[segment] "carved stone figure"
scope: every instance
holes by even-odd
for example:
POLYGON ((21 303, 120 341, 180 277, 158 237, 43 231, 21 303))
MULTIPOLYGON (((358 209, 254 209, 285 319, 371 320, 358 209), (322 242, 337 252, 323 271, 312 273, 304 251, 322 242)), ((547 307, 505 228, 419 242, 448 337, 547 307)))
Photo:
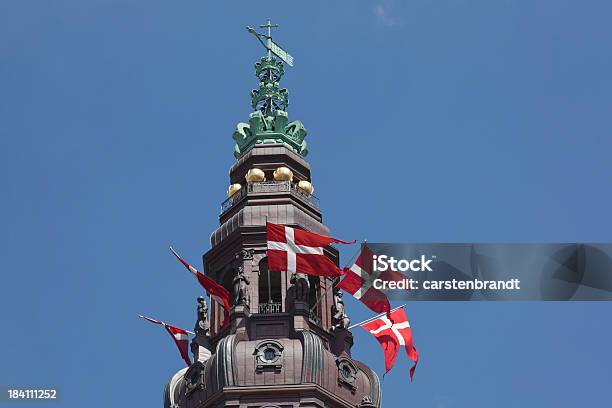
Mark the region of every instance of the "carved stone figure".
POLYGON ((248 287, 250 281, 244 272, 244 267, 240 264, 237 269, 237 273, 233 280, 233 285, 234 305, 248 305, 250 302, 248 287))
POLYGON ((191 350, 194 357, 194 361, 204 362, 210 358, 211 354, 210 325, 208 318, 208 306, 204 297, 201 296, 197 298, 197 320, 194 328, 195 336, 191 342, 191 350))
POLYGON ((210 336, 210 323, 208 319, 208 306, 204 297, 201 296, 197 298, 198 307, 197 305, 197 319, 195 327, 196 335, 210 336))
POLYGON ((307 302, 309 294, 309 282, 305 274, 299 273, 294 272, 290 278, 290 282, 295 288, 295 301, 302 301, 307 302))
POLYGON ((332 307, 332 330, 341 329, 339 328, 348 329, 350 322, 347 314, 346 314, 344 302, 342 299, 342 293, 338 290, 334 297, 334 303, 332 307))
POLYGON ((241 253, 235 258, 238 260, 251 260, 253 259, 254 251, 253 249, 243 249, 239 252, 241 253))
POLYGON ((368 408, 372 407, 374 408, 376 407, 369 396, 364 396, 362 399, 361 403, 358 405, 357 404, 357 408, 368 408))

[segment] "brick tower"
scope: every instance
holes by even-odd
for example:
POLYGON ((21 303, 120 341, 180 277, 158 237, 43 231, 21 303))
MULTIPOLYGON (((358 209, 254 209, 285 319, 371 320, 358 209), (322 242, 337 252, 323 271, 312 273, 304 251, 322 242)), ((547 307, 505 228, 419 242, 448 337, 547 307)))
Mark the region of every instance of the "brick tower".
MULTIPOLYGON (((272 41, 270 30, 273 26, 268 20, 266 35, 249 28, 269 52, 254 65, 260 87, 251 93, 253 111, 247 123, 239 123, 234 134, 236 163, 230 168, 228 198, 221 205, 220 225, 211 235, 211 249, 203 255, 206 274, 226 287, 234 295, 229 321, 223 326, 224 312, 213 300, 208 318, 201 302, 195 337, 191 344, 195 363, 176 373, 165 386, 164 408, 238 407, 243 408, 352 407, 380 407, 381 399, 379 379, 373 371, 351 357, 352 335, 337 319, 338 301, 332 279, 301 275, 292 276, 285 271, 271 271, 267 268, 265 221, 329 235, 329 229, 324 225, 318 199, 314 196, 305 138, 307 133, 301 121, 288 121, 288 90, 278 87, 284 72, 283 61, 292 65, 292 58, 272 41)), ((332 261, 339 264, 338 251, 330 245, 325 252, 332 261)))

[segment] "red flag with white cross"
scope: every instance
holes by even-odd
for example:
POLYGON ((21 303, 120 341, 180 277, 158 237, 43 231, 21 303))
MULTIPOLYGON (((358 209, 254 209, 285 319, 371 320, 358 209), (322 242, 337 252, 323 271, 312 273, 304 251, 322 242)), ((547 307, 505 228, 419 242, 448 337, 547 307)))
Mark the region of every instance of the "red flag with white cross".
POLYGON ((356 241, 349 242, 299 229, 271 223, 266 223, 268 266, 269 270, 280 271, 286 271, 292 273, 300 273, 318 276, 340 276, 343 272, 324 253, 324 248, 332 243, 352 244, 356 241))
POLYGON ((403 306, 390 312, 390 318, 385 314, 373 319, 360 324, 360 326, 376 337, 384 352, 386 373, 391 370, 395 362, 400 347, 404 345, 408 358, 414 361, 414 365, 410 370, 410 379, 412 380, 419 357, 418 353, 413 343, 413 335, 403 306))
POLYGON ((220 284, 216 282, 212 279, 199 271, 184 260, 178 254, 171 246, 170 249, 176 258, 186 267, 189 272, 191 272, 205 290, 210 294, 211 298, 217 302, 224 310, 224 318, 221 324, 222 327, 228 322, 231 305, 231 296, 228 290, 220 284))
POLYGON ((374 268, 373 259, 373 253, 367 246, 363 245, 359 255, 353 265, 349 268, 344 268, 345 275, 338 287, 347 292, 360 301, 373 311, 378 313, 387 312, 391 309, 389 301, 386 294, 389 291, 387 283, 393 281, 398 282, 406 280, 406 276, 389 268, 381 271, 374 268), (374 283, 378 278, 379 282, 378 289, 374 283), (382 283, 386 284, 382 287, 382 283))
POLYGON ((189 339, 188 334, 192 332, 190 332, 181 328, 168 324, 162 321, 141 315, 140 317, 154 324, 163 325, 166 330, 172 337, 179 351, 181 356, 189 367, 191 363, 188 353, 188 349, 189 339))

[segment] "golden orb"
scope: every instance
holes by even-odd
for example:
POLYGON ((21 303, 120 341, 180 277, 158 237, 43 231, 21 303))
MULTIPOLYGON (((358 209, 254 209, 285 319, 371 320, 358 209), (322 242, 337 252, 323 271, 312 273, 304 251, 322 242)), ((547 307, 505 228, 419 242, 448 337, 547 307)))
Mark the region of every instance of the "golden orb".
POLYGON ((273 174, 274 180, 279 181, 292 181, 293 177, 293 175, 292 171, 288 168, 283 166, 276 169, 273 174))
POLYGON ((254 182, 260 182, 265 181, 265 175, 263 171, 261 169, 257 168, 251 168, 247 173, 245 177, 246 181, 251 183, 254 182))
POLYGON ((310 182, 302 180, 301 182, 300 180, 297 186, 298 189, 310 195, 312 195, 314 191, 314 187, 313 186, 310 182))
POLYGON ((227 196, 230 197, 234 195, 236 193, 242 188, 241 184, 233 184, 229 186, 227 192, 227 196))

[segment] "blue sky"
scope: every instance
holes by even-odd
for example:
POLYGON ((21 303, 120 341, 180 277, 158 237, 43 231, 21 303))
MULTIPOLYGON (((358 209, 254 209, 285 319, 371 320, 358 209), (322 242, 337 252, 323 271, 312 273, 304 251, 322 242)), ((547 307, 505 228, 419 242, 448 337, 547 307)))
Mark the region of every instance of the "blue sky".
MULTIPOLYGON (((0 308, 4 328, 0 346, 0 385, 59 387, 65 407, 161 406, 164 381, 183 364, 165 332, 136 318, 142 312, 185 327, 192 327, 199 288, 167 251, 170 243, 195 264, 207 249, 227 187, 235 124, 249 118, 249 90, 257 85, 252 65, 262 54, 261 46, 243 29, 271 18, 282 25, 275 38, 295 56, 295 68, 288 69, 283 84, 290 89, 289 117, 305 122, 314 182, 328 224, 338 238, 394 242, 612 242, 612 170, 612 91, 611 4, 603 1, 389 1, 319 2, 99 1, 4 1, 0 3, 0 236, 1 271, 0 308)), ((384 407, 573 407, 602 404, 608 393, 611 359, 610 303, 473 303, 412 303, 407 310, 422 359, 411 385, 408 380, 409 363, 403 355, 383 383, 384 407)), ((377 342, 366 333, 355 331, 354 355, 382 374, 384 361, 377 342)), ((347 302, 353 322, 371 316, 360 303, 347 302)))

